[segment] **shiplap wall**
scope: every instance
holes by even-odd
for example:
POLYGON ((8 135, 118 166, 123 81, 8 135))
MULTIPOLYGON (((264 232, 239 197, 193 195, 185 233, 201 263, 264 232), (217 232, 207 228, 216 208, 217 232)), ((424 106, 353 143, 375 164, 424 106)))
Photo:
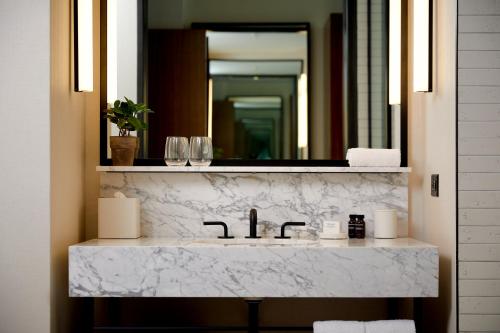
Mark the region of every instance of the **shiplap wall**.
POLYGON ((459 227, 459 332, 500 332, 500 0, 459 0, 458 5, 458 162, 459 181, 458 185, 459 227))
POLYGON ((367 0, 358 0, 357 3, 357 82, 358 96, 357 100, 358 114, 358 147, 369 147, 369 141, 368 100, 368 37, 368 5, 367 0))
POLYGON ((358 98, 357 102, 358 108, 358 147, 369 147, 369 116, 368 112, 369 98, 368 76, 371 75, 371 147, 376 148, 383 148, 387 147, 387 117, 385 116, 387 105, 387 100, 383 97, 386 84, 385 74, 387 69, 384 61, 387 59, 386 50, 383 38, 386 20, 385 19, 385 12, 388 0, 370 0, 371 14, 370 18, 371 32, 371 73, 369 73, 368 66, 368 0, 357 0, 357 80, 358 98))

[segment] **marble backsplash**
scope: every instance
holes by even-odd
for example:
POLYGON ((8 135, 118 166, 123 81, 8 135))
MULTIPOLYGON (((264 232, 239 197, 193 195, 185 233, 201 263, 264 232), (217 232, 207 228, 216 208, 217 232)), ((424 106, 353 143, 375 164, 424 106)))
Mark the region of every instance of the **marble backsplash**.
POLYGON ((141 232, 145 237, 193 238, 212 238, 222 234, 222 228, 215 226, 203 226, 202 221, 224 221, 229 225, 229 233, 239 238, 248 235, 249 225, 248 217, 250 208, 256 208, 258 212, 259 234, 270 238, 278 235, 281 224, 288 221, 306 221, 306 227, 292 228, 286 232, 294 237, 306 239, 316 238, 324 220, 341 220, 343 231, 347 231, 348 214, 365 214, 367 237, 373 237, 373 218, 375 209, 392 208, 398 211, 399 236, 406 236, 408 227, 408 173, 141 173, 103 172, 101 176, 101 197, 112 197, 115 191, 120 191, 129 197, 138 197, 141 201, 141 232))

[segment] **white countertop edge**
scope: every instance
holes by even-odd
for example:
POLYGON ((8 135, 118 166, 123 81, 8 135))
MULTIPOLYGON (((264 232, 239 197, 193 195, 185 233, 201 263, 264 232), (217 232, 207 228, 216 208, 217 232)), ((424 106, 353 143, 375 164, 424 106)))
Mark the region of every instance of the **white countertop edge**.
MULTIPOLYGON (((311 242, 306 244, 294 244, 292 239, 290 244, 282 244, 273 248, 279 247, 301 249, 313 248, 368 249, 378 249, 382 248, 387 249, 439 249, 435 245, 411 238, 403 237, 393 239, 375 239, 373 238, 359 239, 327 240, 323 239, 311 240, 311 242)), ((188 239, 184 239, 145 237, 141 237, 136 239, 93 239, 80 243, 70 245, 69 248, 108 247, 128 247, 132 248, 141 247, 199 247, 222 248, 227 247, 223 240, 217 239, 202 239, 198 240, 188 239)), ((228 248, 242 247, 251 248, 265 248, 270 246, 264 243, 260 244, 231 244, 228 248)), ((239 241, 236 239, 232 239, 228 241, 239 241)), ((260 239, 261 242, 267 239, 260 239)))
POLYGON ((97 166, 95 171, 102 172, 129 172, 152 173, 411 173, 411 167, 324 167, 302 166, 290 166, 286 167, 278 166, 220 166, 196 167, 190 166, 179 167, 158 166, 97 166))

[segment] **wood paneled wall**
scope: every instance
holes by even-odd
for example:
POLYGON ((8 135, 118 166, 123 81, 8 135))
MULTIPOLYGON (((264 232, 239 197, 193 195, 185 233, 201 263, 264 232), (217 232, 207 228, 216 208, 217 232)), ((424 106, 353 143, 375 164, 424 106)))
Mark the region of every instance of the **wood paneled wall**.
POLYGON ((459 332, 500 332, 500 326, 500 0, 458 0, 458 173, 458 217, 459 253, 459 332))
POLYGON ((186 137, 207 135, 207 111, 208 89, 207 48, 205 30, 163 30, 149 30, 148 73, 148 106, 156 112, 149 114, 148 149, 148 158, 163 158, 165 141, 167 136, 182 136, 186 137))

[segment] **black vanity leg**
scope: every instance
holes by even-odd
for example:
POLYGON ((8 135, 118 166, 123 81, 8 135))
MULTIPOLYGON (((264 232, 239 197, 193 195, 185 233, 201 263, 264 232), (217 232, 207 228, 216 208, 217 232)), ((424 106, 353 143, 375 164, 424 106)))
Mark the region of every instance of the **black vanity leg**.
POLYGON ((121 326, 120 317, 121 311, 120 307, 121 305, 121 299, 116 297, 111 297, 107 299, 106 298, 107 304, 107 315, 109 322, 110 326, 121 326))
POLYGON ((246 301, 248 308, 248 333, 258 333, 259 329, 259 306, 262 300, 260 299, 247 299, 244 301, 246 301))
POLYGON ((422 324, 423 302, 422 298, 414 298, 413 301, 413 315, 417 333, 422 333, 422 328, 423 330, 422 324))
POLYGON ((398 319, 399 315, 398 310, 398 298, 389 298, 387 299, 387 303, 388 319, 392 320, 397 319, 398 319))
POLYGON ((78 331, 84 333, 92 333, 94 330, 94 298, 90 297, 85 297, 87 298, 82 298, 82 315, 78 331))

